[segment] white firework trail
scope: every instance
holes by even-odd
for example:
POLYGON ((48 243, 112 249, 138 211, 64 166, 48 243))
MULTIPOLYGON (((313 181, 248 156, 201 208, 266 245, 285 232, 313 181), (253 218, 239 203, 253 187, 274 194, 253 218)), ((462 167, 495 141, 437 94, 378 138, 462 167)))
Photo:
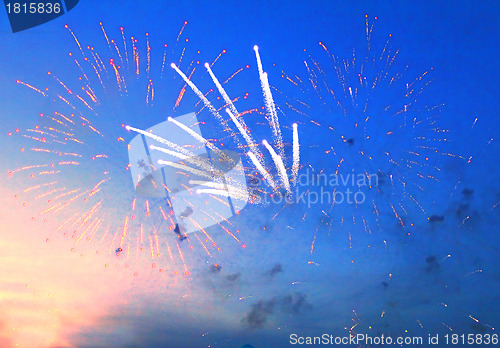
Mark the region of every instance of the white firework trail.
MULTIPOLYGON (((205 170, 204 177, 212 177, 207 173, 212 173, 214 177, 213 179, 218 182, 214 185, 227 185, 225 184, 218 183, 223 177, 235 186, 228 187, 228 189, 232 188, 241 190, 241 183, 236 182, 229 177, 225 177, 225 173, 219 170, 213 166, 205 159, 199 156, 194 155, 190 156, 174 151, 161 147, 151 145, 148 147, 152 150, 156 150, 166 154, 171 155, 205 170)), ((198 169, 192 168, 184 164, 171 165, 175 162, 160 160, 163 161, 159 164, 166 164, 180 169, 184 169, 192 172, 196 174, 200 172, 198 169), (198 172, 194 172, 194 170, 198 172)), ((231 161, 233 161, 221 151, 217 149, 220 153, 221 157, 224 156, 231 161)), ((173 119, 174 121, 187 128, 186 126, 178 122, 173 119)), ((190 131, 194 133, 193 135, 200 136, 196 133, 191 130, 190 131)))
POLYGON ((229 115, 239 131, 247 143, 249 147, 256 155, 262 165, 265 165, 262 159, 263 157, 254 140, 247 130, 246 131, 247 127, 243 118, 238 117, 239 113, 229 96, 211 69, 209 64, 205 62, 205 66, 218 90, 221 95, 226 103, 230 107, 225 110, 229 115))
POLYGON ((241 134, 247 142, 251 149, 252 151, 256 145, 254 141, 253 141, 248 133, 244 128, 244 126, 236 117, 231 110, 227 108, 226 111, 241 134))
POLYGON ((152 150, 156 150, 164 153, 170 155, 174 156, 182 160, 188 160, 190 157, 175 151, 170 150, 165 148, 156 146, 151 144, 149 148, 152 150))
POLYGON ((262 140, 264 145, 268 150, 275 164, 282 182, 285 188, 288 192, 291 192, 290 187, 289 181, 283 161, 281 156, 279 156, 266 140, 262 140))
POLYGON ((228 162, 232 162, 232 160, 216 146, 199 134, 191 129, 187 126, 179 122, 173 118, 172 117, 168 117, 168 121, 173 123, 179 127, 190 135, 198 141, 206 146, 215 152, 222 158, 226 161, 228 162))
POLYGON ((184 164, 176 163, 171 161, 165 160, 160 160, 162 159, 158 160, 158 164, 162 164, 167 165, 172 167, 190 172, 199 176, 205 177, 211 180, 212 180, 212 176, 205 171, 199 170, 192 167, 190 167, 184 164))
POLYGON ((248 197, 248 193, 245 193, 241 194, 238 192, 233 192, 222 189, 198 189, 197 188, 196 193, 200 194, 203 193, 222 196, 227 197, 229 196, 230 198, 247 201, 249 196, 248 197))
MULTIPOLYGON (((229 107, 235 115, 238 115, 239 113, 221 84, 220 83, 216 76, 215 76, 208 63, 205 63, 204 65, 211 77, 219 92, 223 98, 225 102, 229 105, 229 107)), ((243 119, 241 122, 242 122, 244 126, 244 122, 243 119)))
POLYGON ((248 195, 248 193, 240 187, 229 185, 223 183, 219 183, 211 181, 210 181, 189 180, 189 184, 194 185, 201 185, 217 189, 226 189, 231 191, 232 192, 237 192, 243 195, 248 195))
POLYGON ((189 180, 189 184, 194 185, 200 185, 205 186, 208 188, 198 189, 196 193, 214 193, 210 190, 226 191, 225 195, 228 196, 228 194, 231 198, 242 199, 247 201, 249 197, 248 190, 247 192, 246 188, 230 185, 229 186, 226 182, 222 183, 211 181, 189 180))
POLYGON ((204 169, 208 172, 214 171, 212 165, 207 161, 201 157, 196 155, 195 154, 172 142, 161 137, 146 131, 130 126, 126 126, 126 130, 131 130, 143 135, 151 138, 178 151, 176 152, 170 150, 152 145, 150 145, 150 149, 160 151, 164 153, 169 154, 182 159, 199 167, 204 169), (179 156, 179 155, 186 156, 183 158, 179 156))
POLYGON ((284 150, 281 132, 275 104, 272 95, 268 80, 267 73, 263 71, 263 68, 257 45, 254 45, 254 51, 255 51, 262 91, 264 97, 265 105, 267 112, 267 117, 268 121, 272 128, 273 132, 274 142, 279 150, 281 156, 285 158, 284 154, 284 150))
POLYGON ((185 155, 190 157, 194 157, 195 155, 191 152, 176 144, 168 140, 149 132, 130 126, 125 126, 126 130, 131 130, 148 137, 170 147, 171 148, 185 155))
POLYGON ((294 186, 296 186, 297 182, 298 173, 300 160, 300 155, 298 131, 298 127, 297 123, 294 123, 292 127, 293 127, 293 154, 292 175, 292 181, 294 186))
MULTIPOLYGON (((267 73, 264 72, 260 56, 258 50, 258 46, 254 46, 261 85, 266 111, 266 118, 272 129, 274 143, 280 155, 271 147, 267 141, 263 142, 269 152, 278 171, 282 183, 286 190, 291 193, 290 183, 283 160, 285 159, 284 148, 282 137, 276 106, 274 102, 269 83, 267 73)), ((247 154, 252 162, 260 173, 273 189, 277 188, 276 184, 271 176, 264 166, 264 157, 249 132, 243 118, 238 117, 239 113, 226 91, 211 69, 210 64, 206 63, 204 65, 222 97, 227 105, 226 111, 242 136, 250 149, 247 154)), ((241 145, 238 139, 222 117, 212 104, 190 79, 179 69, 174 62, 171 66, 183 79, 209 110, 223 126, 225 131, 229 131, 239 146, 241 145)), ((299 145, 297 124, 293 124, 293 152, 292 175, 292 181, 296 184, 299 166, 299 145)), ((218 153, 222 153, 216 146, 212 144, 206 139, 186 126, 169 117, 168 120, 174 123, 196 139, 218 153)))
POLYGON ((159 151, 166 154, 171 155, 196 166, 206 171, 206 173, 211 173, 212 171, 215 176, 215 181, 220 177, 224 176, 223 172, 218 170, 211 165, 208 161, 201 157, 195 155, 191 156, 187 156, 183 154, 164 148, 153 145, 150 145, 150 149, 159 151))
MULTIPOLYGON (((204 104, 224 128, 225 131, 229 132, 229 134, 233 134, 232 130, 228 127, 223 118, 210 102, 204 95, 190 79, 177 67, 175 63, 171 63, 171 67, 177 72, 203 102, 204 104)), ((241 145, 236 137, 233 137, 239 146, 241 145)))
POLYGON ((246 153, 250 158, 252 162, 260 173, 273 189, 276 189, 276 185, 274 181, 268 171, 265 170, 265 169, 260 163, 257 159, 255 155, 250 151, 246 153))
POLYGON ((229 177, 225 177, 223 173, 212 168, 214 175, 213 177, 210 171, 203 171, 186 165, 182 163, 176 163, 171 161, 158 159, 158 164, 165 165, 185 171, 190 172, 201 177, 205 177, 209 180, 203 181, 190 180, 189 184, 200 184, 205 186, 214 187, 213 189, 198 189, 196 193, 215 193, 211 191, 202 191, 205 190, 212 190, 224 192, 224 196, 239 199, 248 200, 248 193, 238 186, 240 183, 233 180, 229 177), (231 186, 227 184, 226 181, 230 182, 231 186), (214 181, 208 181, 210 180, 216 180, 214 181))
POLYGON ((226 111, 239 131, 241 135, 242 135, 249 146, 251 152, 255 153, 256 157, 256 158, 262 166, 264 166, 264 162, 262 153, 260 151, 257 146, 257 145, 246 130, 245 130, 244 126, 229 109, 226 109, 226 111))
POLYGON ((168 121, 173 123, 179 127, 190 135, 198 141, 213 150, 216 151, 219 149, 211 143, 206 139, 196 132, 191 129, 187 126, 179 122, 173 118, 172 117, 168 117, 167 119, 168 121))

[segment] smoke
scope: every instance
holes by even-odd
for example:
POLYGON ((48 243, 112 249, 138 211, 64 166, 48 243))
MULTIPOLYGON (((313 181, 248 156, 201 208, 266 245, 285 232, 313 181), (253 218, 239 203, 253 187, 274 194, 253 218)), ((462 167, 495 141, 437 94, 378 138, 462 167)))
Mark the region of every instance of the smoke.
POLYGON ((242 321, 251 328, 258 328, 263 327, 271 315, 289 314, 294 315, 300 315, 302 312, 311 308, 310 304, 306 299, 306 295, 302 293, 297 293, 295 294, 289 294, 279 297, 274 297, 269 300, 262 300, 252 305, 250 310, 242 321))

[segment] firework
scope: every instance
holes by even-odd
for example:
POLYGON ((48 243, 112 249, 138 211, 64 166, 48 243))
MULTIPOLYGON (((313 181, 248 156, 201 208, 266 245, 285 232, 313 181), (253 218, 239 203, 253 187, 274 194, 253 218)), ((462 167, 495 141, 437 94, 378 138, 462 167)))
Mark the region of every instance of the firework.
POLYGON ((349 232, 349 245, 352 240, 350 234, 354 231, 381 231, 383 225, 390 226, 393 220, 403 228, 411 226, 419 216, 427 216, 429 207, 423 202, 426 190, 439 180, 441 173, 440 161, 447 156, 459 157, 443 150, 443 143, 448 141, 448 130, 439 126, 438 119, 442 105, 426 104, 426 91, 431 83, 432 68, 417 74, 398 62, 398 50, 391 49, 390 36, 380 48, 372 41, 373 25, 366 19, 366 45, 361 49, 352 50, 352 54, 345 57, 339 57, 329 50, 325 43, 319 42, 320 52, 314 55, 306 51, 302 74, 290 74, 281 70, 283 84, 276 86, 280 93, 280 105, 290 115, 295 113, 308 128, 305 133, 315 132, 314 144, 325 156, 319 160, 305 160, 313 165, 308 170, 308 182, 313 190, 332 193, 323 202, 326 206, 322 220, 329 231, 351 224, 356 228, 346 228, 349 232))
MULTIPOLYGON (((238 246, 246 247, 237 235, 238 231, 221 211, 230 209, 237 214, 249 199, 244 177, 225 177, 217 171, 228 163, 235 165, 237 160, 216 143, 230 138, 251 167, 243 167, 241 162, 235 168, 250 175, 255 167, 274 190, 277 186, 253 137, 243 117, 256 112, 255 108, 238 111, 235 104, 238 98, 232 100, 223 86, 244 70, 240 68, 221 84, 211 68, 225 50, 212 63, 204 65, 225 103, 219 108, 226 109, 229 117, 224 118, 209 99, 212 89, 205 93, 192 82, 199 63, 198 57, 188 58, 187 39, 183 40, 186 22, 182 27, 174 43, 162 46, 161 64, 155 65, 155 51, 148 33, 142 41, 135 37, 127 38, 124 28, 120 28, 119 39, 115 41, 100 22, 107 49, 102 52, 93 46, 84 46, 74 32, 66 26, 79 52, 67 54, 77 71, 63 77, 57 72, 49 72, 48 87, 37 87, 27 82, 17 81, 50 101, 51 111, 42 113, 37 126, 17 132, 24 140, 23 151, 30 152, 26 158, 30 164, 11 171, 9 176, 22 181, 30 180, 19 196, 38 213, 32 219, 45 221, 54 220, 58 225, 56 232, 75 240, 73 249, 115 255, 119 262, 127 265, 142 255, 149 255, 158 269, 190 274, 188 264, 191 260, 216 258, 220 250, 220 233, 191 217, 187 218, 197 231, 190 239, 178 229, 179 222, 170 189, 158 174, 162 167, 185 176, 188 194, 206 195, 220 206, 220 210, 207 208, 201 213, 220 229, 238 246), (207 128, 204 120, 189 125, 172 116, 190 109, 201 117, 207 110, 222 128, 222 138, 215 139, 213 133, 205 137, 193 127, 207 128), (158 158, 153 162, 126 156, 132 147, 129 139, 136 134, 152 141, 141 158, 158 158), (188 141, 176 141, 163 134, 155 134, 148 128, 165 120, 178 129, 188 141), (218 157, 222 164, 214 167, 208 159, 198 155, 189 144, 191 139, 212 151, 212 160, 218 157), (137 193, 146 191, 142 184, 148 175, 153 179, 148 181, 152 196, 137 193), (170 66, 181 77, 181 81, 166 69, 168 59, 177 61, 170 66), (186 86, 195 91, 194 95, 186 94, 186 86), (230 126, 231 119, 236 126, 236 133, 230 126), (136 185, 131 184, 131 174, 136 185), (179 86, 176 91, 170 86, 179 86)), ((268 83, 264 75, 259 55, 256 50, 268 118, 278 150, 284 153, 278 121, 268 83)), ((288 178, 283 161, 268 144, 264 143, 271 154, 282 183, 289 190, 288 178)), ((294 154, 293 172, 298 171, 298 155, 294 154)), ((295 126, 293 138, 298 149, 298 137, 295 126)), ((184 208, 179 214, 183 218, 189 215, 184 208)))

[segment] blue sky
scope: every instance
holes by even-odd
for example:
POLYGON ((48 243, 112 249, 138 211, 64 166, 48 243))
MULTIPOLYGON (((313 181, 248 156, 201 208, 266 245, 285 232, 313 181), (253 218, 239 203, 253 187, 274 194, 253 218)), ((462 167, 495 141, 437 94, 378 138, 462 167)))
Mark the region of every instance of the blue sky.
POLYGON ((81 2, 75 11, 33 30, 13 35, 8 34, 10 28, 5 16, 1 23, 4 43, 9 49, 3 52, 2 60, 9 69, 2 72, 5 81, 19 78, 21 72, 29 73, 37 67, 29 60, 30 54, 42 61, 55 60, 54 53, 63 51, 68 44, 67 37, 60 27, 68 22, 76 33, 86 32, 97 38, 102 34, 95 29, 101 20, 107 28, 124 27, 132 33, 150 32, 161 42, 167 34, 171 36, 185 19, 189 21, 188 33, 192 46, 205 52, 208 58, 226 47, 235 58, 248 61, 254 44, 258 44, 271 62, 286 64, 287 68, 301 64, 300 50, 312 48, 321 40, 340 49, 348 50, 364 38, 359 34, 364 25, 363 16, 367 14, 380 19, 376 25, 377 32, 384 37, 389 33, 393 34, 395 47, 401 48, 402 60, 417 70, 435 67, 435 84, 441 100, 446 104, 450 119, 455 119, 457 115, 467 115, 465 123, 472 117, 492 114, 496 111, 491 83, 498 79, 498 70, 494 66, 494 59, 498 54, 497 39, 497 23, 498 5, 493 2, 476 3, 468 1, 452 4, 432 1, 391 3, 382 1, 366 2, 362 1, 348 2, 322 1, 304 2, 251 2, 237 4, 232 2, 162 2, 138 6, 135 2, 124 1, 118 6, 113 2, 81 2), (32 53, 26 55, 26 46, 32 53))

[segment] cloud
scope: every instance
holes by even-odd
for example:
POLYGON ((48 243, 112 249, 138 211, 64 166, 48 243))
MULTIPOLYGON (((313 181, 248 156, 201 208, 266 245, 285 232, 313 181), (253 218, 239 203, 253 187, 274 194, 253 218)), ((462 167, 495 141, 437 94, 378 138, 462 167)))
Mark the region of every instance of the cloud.
POLYGON ((290 294, 280 297, 274 297, 269 300, 262 300, 252 305, 251 309, 243 319, 244 323, 253 328, 261 328, 265 323, 270 315, 282 313, 287 313, 295 315, 299 315, 304 310, 310 309, 311 305, 307 302, 305 294, 299 293, 294 294, 290 294))
POLYGON ((239 271, 238 273, 230 274, 226 276, 226 279, 230 281, 235 281, 239 279, 241 275, 241 274, 239 271))
POLYGON ((76 346, 85 348, 96 347, 118 347, 122 348, 137 347, 184 347, 188 344, 195 346, 202 346, 206 344, 201 333, 208 328, 202 323, 196 323, 191 316, 180 313, 164 311, 157 303, 155 308, 151 303, 148 307, 130 308, 116 308, 107 316, 101 318, 90 326, 76 334, 69 340, 76 346))
POLYGON ((268 301, 262 300, 253 305, 250 311, 244 319, 244 322, 248 324, 251 327, 255 328, 262 327, 267 320, 267 317, 272 314, 275 305, 275 301, 276 300, 272 299, 268 301))

